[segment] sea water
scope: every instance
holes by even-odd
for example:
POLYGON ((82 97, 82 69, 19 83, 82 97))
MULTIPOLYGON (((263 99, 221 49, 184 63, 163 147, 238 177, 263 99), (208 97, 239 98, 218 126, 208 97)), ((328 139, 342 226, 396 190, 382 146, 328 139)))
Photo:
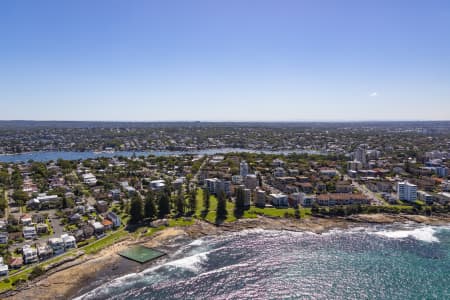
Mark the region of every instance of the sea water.
POLYGON ((106 283, 79 297, 78 299, 403 299, 450 299, 450 227, 441 227, 406 224, 387 225, 355 228, 348 230, 333 230, 323 234, 299 232, 264 230, 247 230, 241 232, 202 238, 183 245, 165 261, 140 273, 129 274, 106 283))

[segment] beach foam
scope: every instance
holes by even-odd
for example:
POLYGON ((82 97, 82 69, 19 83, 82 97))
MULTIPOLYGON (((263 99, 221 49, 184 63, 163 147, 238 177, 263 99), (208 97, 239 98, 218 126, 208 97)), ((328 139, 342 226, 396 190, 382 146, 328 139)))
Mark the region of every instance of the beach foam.
POLYGON ((395 239, 414 238, 414 239, 430 243, 435 242, 439 242, 439 239, 435 235, 436 229, 430 226, 426 226, 428 227, 423 227, 419 228, 403 230, 386 230, 374 232, 374 234, 385 237, 395 239))

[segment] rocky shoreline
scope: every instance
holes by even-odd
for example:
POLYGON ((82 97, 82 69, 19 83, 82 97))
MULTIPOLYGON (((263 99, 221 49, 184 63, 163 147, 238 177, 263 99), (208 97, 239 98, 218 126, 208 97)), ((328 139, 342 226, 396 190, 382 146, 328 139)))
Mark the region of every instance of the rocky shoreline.
POLYGON ((97 286, 114 278, 134 272, 139 272, 153 265, 161 263, 160 259, 142 265, 125 259, 119 256, 119 252, 132 245, 140 244, 165 250, 169 252, 177 250, 171 248, 177 239, 193 240, 208 235, 214 235, 251 229, 307 231, 319 234, 334 229, 344 229, 359 226, 367 226, 374 224, 412 223, 441 226, 450 224, 450 215, 441 215, 433 216, 374 214, 366 215, 362 214, 343 218, 319 218, 313 217, 301 220, 263 217, 259 217, 255 219, 242 219, 218 226, 197 219, 193 225, 186 227, 168 228, 151 236, 138 239, 131 238, 113 245, 94 255, 82 256, 77 259, 66 264, 61 265, 19 290, 13 291, 0 295, 1 299, 69 299, 85 293, 97 286))

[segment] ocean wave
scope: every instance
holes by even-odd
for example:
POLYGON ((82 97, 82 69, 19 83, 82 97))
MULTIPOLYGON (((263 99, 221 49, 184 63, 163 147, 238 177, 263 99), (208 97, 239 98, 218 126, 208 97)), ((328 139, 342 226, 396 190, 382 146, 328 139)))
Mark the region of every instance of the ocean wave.
POLYGON ((206 260, 208 254, 212 252, 210 251, 206 251, 208 252, 203 252, 199 253, 186 257, 168 262, 163 265, 162 266, 166 265, 185 269, 189 270, 193 272, 197 272, 200 270, 199 266, 201 262, 206 260))
POLYGON ((435 235, 437 231, 435 227, 428 226, 426 227, 416 228, 412 229, 398 230, 384 230, 373 232, 373 234, 384 237, 394 239, 398 239, 413 238, 420 241, 431 243, 435 242, 436 243, 440 242, 438 238, 435 235))

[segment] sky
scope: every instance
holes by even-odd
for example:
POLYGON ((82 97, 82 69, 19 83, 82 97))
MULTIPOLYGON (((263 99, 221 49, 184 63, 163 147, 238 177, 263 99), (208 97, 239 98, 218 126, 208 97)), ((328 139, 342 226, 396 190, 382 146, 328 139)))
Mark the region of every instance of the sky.
POLYGON ((0 4, 0 120, 192 121, 348 121, 371 120, 450 120, 450 1, 356 0, 203 0, 132 0, 128 1, 106 0, 48 1, 2 0, 0 4))

